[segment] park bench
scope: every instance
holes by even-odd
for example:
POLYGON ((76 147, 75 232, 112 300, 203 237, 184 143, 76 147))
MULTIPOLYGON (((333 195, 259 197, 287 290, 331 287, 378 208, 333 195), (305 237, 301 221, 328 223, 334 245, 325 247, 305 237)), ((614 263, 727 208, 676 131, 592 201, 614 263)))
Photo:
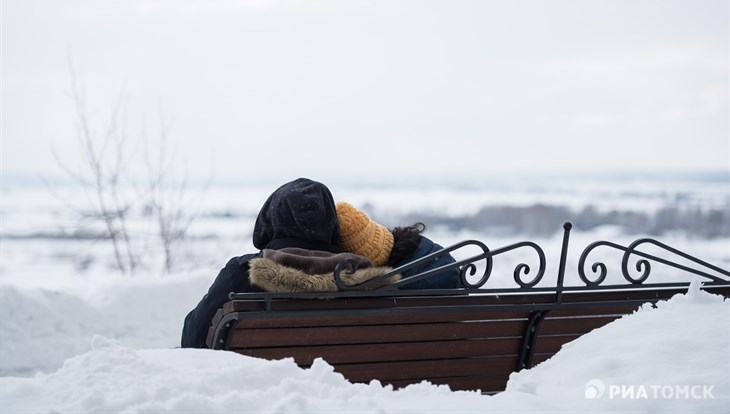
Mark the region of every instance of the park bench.
POLYGON ((704 278, 703 290, 730 297, 730 272, 705 262, 652 239, 639 239, 627 247, 601 240, 584 249, 577 265, 582 286, 566 286, 564 282, 570 223, 565 223, 556 285, 547 287, 538 286, 546 270, 545 254, 537 244, 527 241, 491 251, 480 241, 464 241, 382 276, 387 278, 440 255, 450 253, 468 246, 477 247, 480 253, 447 266, 373 290, 366 290, 376 280, 353 288, 341 283, 352 265, 343 261, 333 275, 342 291, 325 293, 231 293, 231 298, 215 316, 208 337, 208 346, 266 359, 292 358, 300 367, 309 367, 316 358, 322 358, 352 382, 367 383, 374 379, 397 388, 426 380, 434 384, 446 384, 453 390, 479 390, 486 394, 504 390, 509 374, 535 365, 553 356, 564 344, 635 310, 643 304, 656 302, 687 291, 688 282, 646 283, 653 261, 704 278), (522 262, 514 269, 513 276, 518 287, 489 289, 484 287, 492 272, 494 257, 521 248, 533 249, 540 264, 535 275, 530 281, 523 280, 531 268, 522 262), (459 268, 466 288, 450 290, 397 290, 401 286, 453 267, 459 268), (608 268, 602 261, 591 264, 593 279, 589 278, 585 269, 589 254, 599 246, 622 252, 621 283, 606 283, 608 268), (682 261, 672 261, 638 249, 641 245, 651 246, 679 257, 682 261), (637 259, 635 276, 628 264, 637 259), (483 273, 477 273, 477 263, 482 263, 483 273), (477 282, 472 281, 474 274, 482 274, 477 282))

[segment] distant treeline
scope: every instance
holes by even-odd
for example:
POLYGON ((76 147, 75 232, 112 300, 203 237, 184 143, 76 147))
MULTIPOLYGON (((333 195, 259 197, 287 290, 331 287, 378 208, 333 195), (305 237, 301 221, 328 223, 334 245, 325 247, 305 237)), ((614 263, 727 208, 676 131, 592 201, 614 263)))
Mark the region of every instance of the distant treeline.
MULTIPOLYGON (((730 238, 730 208, 711 208, 666 206, 653 212, 626 210, 602 211, 593 206, 587 206, 578 211, 565 206, 541 204, 526 206, 485 206, 475 213, 456 216, 436 213, 416 212, 395 216, 382 211, 377 214, 372 213, 374 209, 372 204, 368 204, 364 209, 370 216, 388 226, 410 224, 421 221, 429 228, 440 227, 454 232, 464 230, 477 231, 488 235, 501 236, 526 235, 535 236, 549 236, 561 230, 564 221, 571 221, 575 230, 590 230, 600 226, 609 225, 622 227, 627 234, 643 234, 658 236, 670 233, 681 233, 689 237, 704 238, 730 238)), ((106 238, 103 232, 83 228, 71 230, 58 228, 18 234, 3 232, 0 237, 12 239, 38 238, 63 240, 70 239, 102 240, 106 238)), ((236 213, 225 210, 209 212, 201 217, 229 220, 245 220, 253 223, 256 215, 236 213)), ((187 238, 201 240, 218 238, 218 234, 207 232, 203 234, 188 234, 187 238)))
POLYGON ((451 217, 434 214, 409 214, 398 219, 398 223, 410 223, 421 221, 430 227, 439 226, 445 227, 452 231, 467 230, 475 230, 498 236, 524 234, 539 236, 548 236, 561 229, 563 221, 571 221, 577 230, 588 230, 605 225, 613 225, 623 227, 627 233, 636 234, 661 235, 674 232, 682 232, 688 236, 706 238, 730 237, 730 209, 715 208, 711 209, 664 207, 652 213, 632 211, 600 211, 593 206, 587 206, 577 213, 564 206, 535 204, 530 206, 484 206, 476 214, 451 217))

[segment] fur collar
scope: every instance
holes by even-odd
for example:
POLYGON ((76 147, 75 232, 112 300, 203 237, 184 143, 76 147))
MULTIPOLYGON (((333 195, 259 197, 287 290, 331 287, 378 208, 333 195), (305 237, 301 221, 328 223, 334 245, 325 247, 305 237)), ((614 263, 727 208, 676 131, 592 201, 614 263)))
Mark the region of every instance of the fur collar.
MULTIPOLYGON (((311 275, 297 269, 279 264, 270 259, 262 258, 256 258, 249 261, 249 275, 251 283, 269 292, 281 293, 298 292, 335 292, 339 290, 335 282, 334 273, 315 274, 311 275)), ((356 270, 354 274, 342 273, 342 281, 349 286, 357 285, 393 270, 388 267, 369 267, 356 270)), ((401 279, 401 275, 396 275, 369 288, 373 289, 393 283, 401 279)))

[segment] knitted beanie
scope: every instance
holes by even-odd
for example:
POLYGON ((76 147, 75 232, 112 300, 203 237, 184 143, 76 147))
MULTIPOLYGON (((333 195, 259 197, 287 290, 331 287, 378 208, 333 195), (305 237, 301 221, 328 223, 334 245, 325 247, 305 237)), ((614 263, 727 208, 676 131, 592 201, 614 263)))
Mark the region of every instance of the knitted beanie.
POLYGON ((394 242, 393 234, 384 226, 373 221, 363 212, 357 209, 350 204, 345 202, 337 202, 336 208, 339 225, 342 248, 346 251, 367 257, 372 262, 374 266, 381 266, 386 264, 390 255, 394 242))
POLYGON ((291 238, 304 241, 335 245, 339 244, 339 231, 334 200, 329 190, 324 184, 305 178, 299 178, 280 187, 266 200, 256 220, 253 233, 253 243, 256 248, 263 249, 273 240, 287 238, 291 238))

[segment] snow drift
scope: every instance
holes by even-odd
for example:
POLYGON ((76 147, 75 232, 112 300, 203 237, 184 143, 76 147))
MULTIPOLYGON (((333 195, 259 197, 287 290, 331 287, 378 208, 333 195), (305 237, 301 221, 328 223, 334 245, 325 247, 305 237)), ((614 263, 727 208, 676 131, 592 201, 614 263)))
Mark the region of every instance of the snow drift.
POLYGON ((396 391, 375 381, 368 384, 350 384, 324 361, 318 359, 311 369, 299 369, 291 359, 267 361, 222 351, 179 349, 137 349, 97 335, 91 339, 91 351, 68 359, 56 372, 28 378, 0 377, 0 408, 3 413, 27 412, 42 413, 108 413, 254 412, 339 413, 362 412, 392 413, 465 412, 665 412, 728 413, 730 407, 730 301, 699 290, 699 283, 693 283, 688 292, 659 303, 656 309, 646 305, 633 314, 619 319, 568 344, 551 359, 531 369, 512 374, 504 392, 491 397, 474 392, 452 392, 446 387, 422 383, 396 391))

